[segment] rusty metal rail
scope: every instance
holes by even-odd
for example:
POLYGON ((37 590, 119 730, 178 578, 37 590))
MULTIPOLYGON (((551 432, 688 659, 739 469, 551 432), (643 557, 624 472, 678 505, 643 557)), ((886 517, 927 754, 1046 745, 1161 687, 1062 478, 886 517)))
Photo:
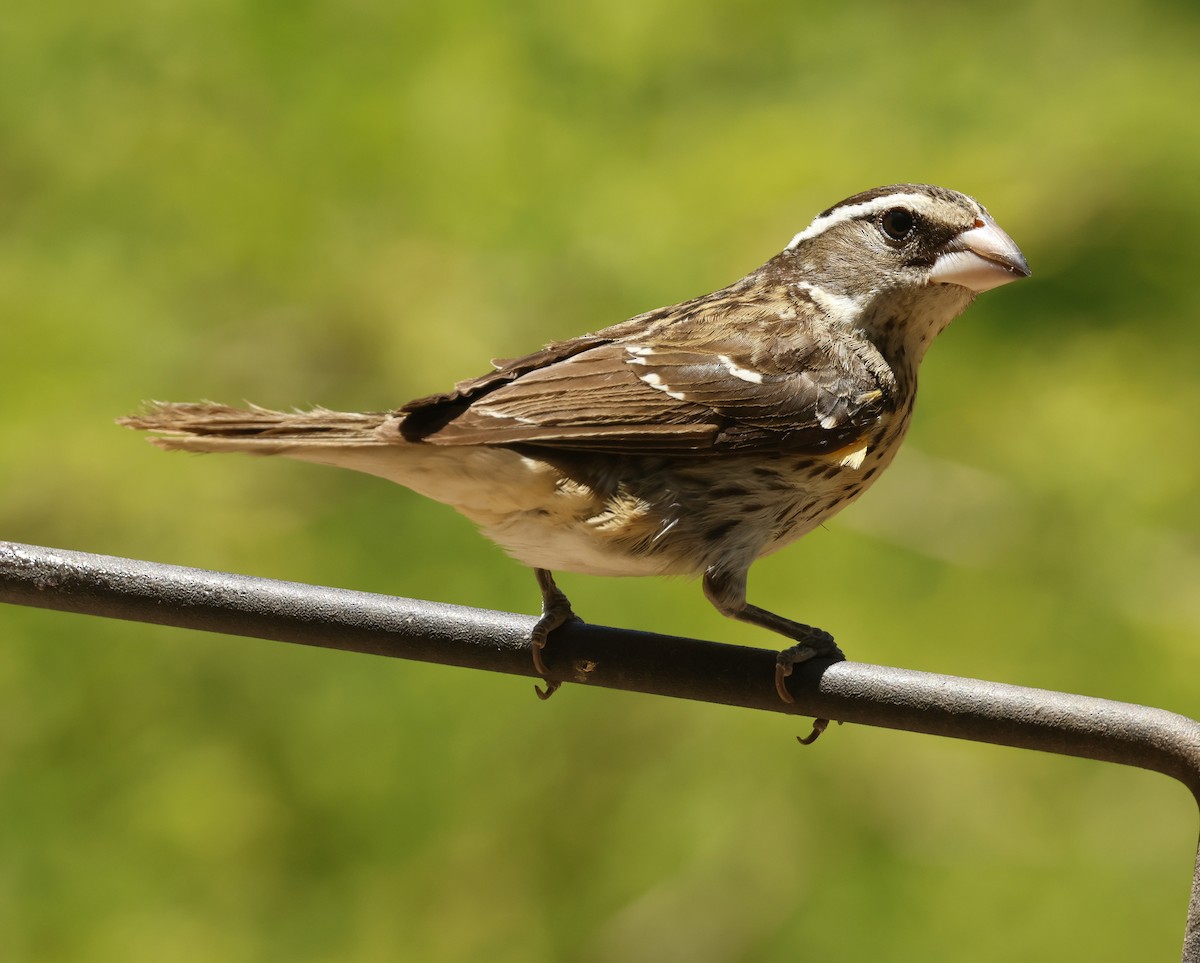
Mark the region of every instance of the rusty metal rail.
MULTIPOLYGON (((1084 696, 852 662, 799 665, 790 682, 795 705, 781 703, 771 683, 776 658, 773 651, 573 623, 557 631, 545 654, 552 679, 771 711, 813 716, 1106 761, 1160 772, 1185 783, 1200 804, 1200 722, 1163 710, 1084 696)), ((534 674, 528 643, 533 617, 0 541, 0 602, 217 632, 529 676, 534 674)), ((1183 963, 1200 963, 1200 855, 1198 851, 1183 946, 1183 963)))

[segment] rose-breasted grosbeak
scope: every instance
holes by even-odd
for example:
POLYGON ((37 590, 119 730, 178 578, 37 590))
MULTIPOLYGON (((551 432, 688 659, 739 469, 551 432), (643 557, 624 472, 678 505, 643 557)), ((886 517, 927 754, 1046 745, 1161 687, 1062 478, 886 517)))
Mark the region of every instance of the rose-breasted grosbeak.
POLYGON ((541 653, 549 633, 575 615, 550 574, 555 569, 602 575, 701 575, 705 595, 722 614, 775 631, 796 643, 779 654, 776 684, 780 697, 791 702, 785 680, 794 664, 815 656, 841 657, 831 635, 749 604, 745 596, 750 564, 799 538, 857 498, 892 460, 910 423, 920 360, 934 338, 983 291, 1030 274, 1022 253, 976 200, 945 188, 905 183, 862 192, 824 211, 779 254, 728 287, 496 365, 493 372, 458 384, 454 390, 381 413, 281 412, 200 404, 159 404, 120 423, 162 433, 153 443, 167 449, 273 454, 377 474, 457 509, 537 575, 544 606, 532 638, 535 666, 546 675, 541 653))

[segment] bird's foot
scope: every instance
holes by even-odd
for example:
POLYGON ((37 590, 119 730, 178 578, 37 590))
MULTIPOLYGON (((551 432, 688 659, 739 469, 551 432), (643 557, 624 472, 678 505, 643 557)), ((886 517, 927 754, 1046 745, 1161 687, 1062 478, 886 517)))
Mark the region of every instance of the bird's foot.
MULTIPOLYGON (((580 621, 579 617, 575 614, 568 599, 555 583, 549 570, 534 570, 542 593, 542 613, 531 634, 531 647, 533 663, 538 674, 545 678, 548 674, 548 669, 543 659, 542 652, 545 648, 550 634, 555 630, 570 621, 580 621)), ((546 689, 535 685, 535 691, 539 699, 543 701, 550 698, 561 685, 559 681, 546 679, 546 689)))
MULTIPOLYGON (((815 658, 824 658, 840 661, 844 660, 845 656, 835 642, 831 634, 815 627, 804 626, 806 638, 795 645, 778 653, 775 678, 775 684, 778 695, 783 702, 792 704, 796 701, 787 688, 787 679, 792 673, 795 666, 815 658)), ((812 732, 807 737, 796 737, 802 745, 811 745, 828 726, 830 719, 818 718, 814 720, 812 732)))
POLYGON ((831 634, 821 629, 809 626, 801 626, 806 636, 795 645, 778 653, 775 681, 777 692, 782 701, 790 704, 795 702, 786 685, 786 680, 792 673, 794 666, 818 658, 825 658, 840 662, 846 658, 831 634))

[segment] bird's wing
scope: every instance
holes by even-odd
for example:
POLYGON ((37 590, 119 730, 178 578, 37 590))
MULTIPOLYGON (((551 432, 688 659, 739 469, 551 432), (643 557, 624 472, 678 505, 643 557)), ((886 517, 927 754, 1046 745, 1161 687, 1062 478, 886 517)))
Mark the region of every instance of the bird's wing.
POLYGON ((893 381, 886 363, 869 343, 834 334, 814 316, 789 305, 745 299, 700 306, 679 316, 657 311, 654 323, 621 325, 598 334, 551 345, 536 354, 503 363, 491 374, 458 385, 454 393, 413 401, 402 410, 401 432, 409 439, 439 445, 514 445, 565 450, 647 454, 786 452, 834 452, 855 443, 891 408, 893 381))

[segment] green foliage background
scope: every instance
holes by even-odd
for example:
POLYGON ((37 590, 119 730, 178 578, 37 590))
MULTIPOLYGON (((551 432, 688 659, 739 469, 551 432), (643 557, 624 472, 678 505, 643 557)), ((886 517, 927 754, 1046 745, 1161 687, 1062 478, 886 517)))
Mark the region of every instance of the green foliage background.
MULTIPOLYGON (((149 398, 384 409, 482 371, 488 362, 716 287, 763 261, 823 207, 861 188, 905 179, 943 183, 978 195, 1029 256, 1035 279, 986 295, 930 352, 915 427, 897 465, 857 507, 752 573, 752 599, 832 629, 853 658, 1074 691, 1200 714, 1200 437, 1196 281, 1200 251, 1200 7, 1164 2, 956 5, 614 0, 516 4, 115 0, 14 6, 0 24, 0 538, 532 612, 534 580, 452 513, 375 479, 284 462, 161 455, 111 422, 149 398)), ((7 607, 0 614, 0 935, 9 961, 760 960, 1145 960, 1177 957, 1196 831, 1194 804, 1173 782, 1136 771, 849 726, 800 751, 797 720, 570 686, 543 706, 523 680, 7 607)), ((589 620, 775 647, 776 639, 716 616, 693 583, 563 578, 563 586, 589 620)))

